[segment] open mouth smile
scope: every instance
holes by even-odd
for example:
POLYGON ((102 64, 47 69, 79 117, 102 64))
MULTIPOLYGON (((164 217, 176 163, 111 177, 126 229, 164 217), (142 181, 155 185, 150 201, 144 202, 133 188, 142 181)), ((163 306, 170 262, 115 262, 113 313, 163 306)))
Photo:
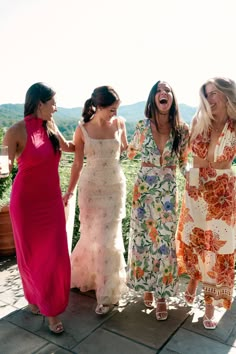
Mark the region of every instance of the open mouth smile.
POLYGON ((168 100, 165 98, 161 98, 159 102, 162 104, 167 104, 168 100))

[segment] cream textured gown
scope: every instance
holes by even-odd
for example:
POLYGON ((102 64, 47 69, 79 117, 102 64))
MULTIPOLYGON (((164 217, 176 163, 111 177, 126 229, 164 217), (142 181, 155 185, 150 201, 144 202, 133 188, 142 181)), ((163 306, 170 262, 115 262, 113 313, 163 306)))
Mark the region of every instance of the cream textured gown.
POLYGON ((96 139, 90 138, 84 126, 84 123, 79 123, 84 136, 85 142, 85 148, 86 164, 83 168, 79 180, 79 197, 78 201, 80 212, 80 238, 71 256, 72 272, 72 282, 71 286, 79 288, 84 292, 91 290, 95 290, 98 304, 114 304, 118 302, 124 292, 126 292, 126 276, 124 254, 124 247, 122 235, 122 219, 125 215, 125 208, 126 188, 125 177, 120 165, 120 161, 121 131, 119 121, 117 117, 117 131, 114 139, 96 139))

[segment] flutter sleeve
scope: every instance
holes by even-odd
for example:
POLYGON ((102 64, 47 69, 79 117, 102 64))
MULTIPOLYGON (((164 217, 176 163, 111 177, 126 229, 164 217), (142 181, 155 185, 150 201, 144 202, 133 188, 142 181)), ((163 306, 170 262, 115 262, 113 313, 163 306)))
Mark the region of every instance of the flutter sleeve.
POLYGON ((129 159, 134 159, 135 156, 140 152, 141 152, 143 142, 145 138, 145 132, 143 119, 137 123, 134 134, 131 141, 128 146, 127 155, 129 159))
POLYGON ((180 152, 179 163, 179 167, 181 172, 185 177, 186 173, 186 169, 188 160, 188 155, 190 151, 189 147, 189 143, 190 133, 188 125, 184 123, 181 130, 181 139, 180 152))

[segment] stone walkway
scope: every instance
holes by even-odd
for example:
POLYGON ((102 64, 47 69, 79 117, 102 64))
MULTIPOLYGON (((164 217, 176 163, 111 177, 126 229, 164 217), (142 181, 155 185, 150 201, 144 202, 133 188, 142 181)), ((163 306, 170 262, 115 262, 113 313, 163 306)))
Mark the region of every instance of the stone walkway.
MULTIPOLYGON (((180 292, 180 297, 172 301, 169 306, 169 316, 167 321, 156 321, 155 316, 155 310, 146 309, 140 297, 130 297, 128 304, 114 308, 112 312, 103 317, 96 315, 94 311, 96 304, 94 293, 81 294, 78 290, 70 290, 70 301, 67 309, 61 317, 66 331, 60 335, 54 335, 48 331, 47 320, 44 324, 42 316, 32 315, 27 309, 22 290, 21 283, 15 259, 16 258, 0 258, 0 354, 64 354, 69 353, 92 354, 180 354, 227 354, 236 353, 236 300, 230 312, 218 311, 216 316, 219 321, 217 329, 213 331, 204 329, 202 323, 203 310, 201 306, 196 306, 192 308, 186 307, 183 300, 183 291, 180 292)), ((180 282, 183 290, 185 283, 184 277, 180 282)), ((202 300, 201 293, 197 297, 200 304, 202 300)))

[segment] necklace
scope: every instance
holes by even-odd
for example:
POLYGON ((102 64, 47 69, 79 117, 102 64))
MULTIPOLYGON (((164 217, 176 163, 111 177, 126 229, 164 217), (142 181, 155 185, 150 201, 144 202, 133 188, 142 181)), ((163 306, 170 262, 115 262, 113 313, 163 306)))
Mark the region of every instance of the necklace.
POLYGON ((226 123, 227 119, 222 123, 221 121, 221 125, 219 127, 215 126, 214 125, 213 123, 212 125, 212 130, 213 130, 218 133, 222 132, 223 129, 226 123))
POLYGON ((217 133, 221 132, 223 130, 219 128, 212 127, 213 130, 217 133))
POLYGON ((223 132, 222 131, 225 125, 225 123, 220 127, 214 127, 216 126, 212 125, 212 130, 213 130, 217 133, 223 132))

